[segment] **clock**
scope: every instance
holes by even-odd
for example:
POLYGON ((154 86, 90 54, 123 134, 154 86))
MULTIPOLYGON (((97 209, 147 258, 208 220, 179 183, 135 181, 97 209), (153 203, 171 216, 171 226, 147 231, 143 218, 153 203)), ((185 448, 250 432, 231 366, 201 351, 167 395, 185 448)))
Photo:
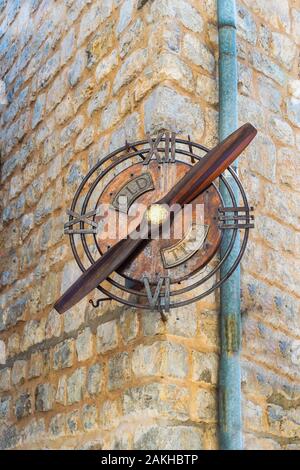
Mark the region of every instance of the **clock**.
POLYGON ((64 232, 70 239, 71 249, 82 274, 79 278, 56 303, 54 307, 62 313, 96 288, 102 294, 97 301, 89 300, 94 307, 107 300, 113 300, 132 307, 166 312, 173 308, 180 307, 201 299, 211 293, 229 278, 238 265, 245 250, 250 230, 253 226, 253 213, 240 180, 230 165, 255 136, 256 131, 251 124, 245 124, 212 150, 188 138, 182 139, 172 132, 164 131, 136 142, 125 142, 123 146, 104 157, 100 156, 98 161, 83 179, 75 194, 64 225, 64 232), (243 233, 238 251, 232 251, 239 232, 243 233), (227 241, 225 249, 219 250, 223 239, 227 241), (222 197, 219 186, 223 184, 222 197), (226 270, 220 268, 226 266, 226 270))

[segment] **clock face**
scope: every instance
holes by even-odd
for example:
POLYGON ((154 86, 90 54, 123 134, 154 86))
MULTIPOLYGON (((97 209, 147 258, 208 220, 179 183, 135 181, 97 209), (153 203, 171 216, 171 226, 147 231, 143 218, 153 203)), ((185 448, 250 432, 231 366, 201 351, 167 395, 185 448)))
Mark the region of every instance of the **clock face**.
MULTIPOLYGON (((218 278, 219 269, 225 257, 229 256, 239 229, 244 228, 246 244, 251 217, 246 197, 241 185, 233 171, 229 169, 232 178, 237 180, 244 206, 238 206, 233 192, 227 180, 222 176, 191 202, 187 212, 183 208, 177 212, 167 230, 141 247, 102 284, 98 287, 107 297, 129 305, 145 308, 162 308, 177 307, 203 297, 214 290, 223 280, 218 278), (221 260, 217 254, 223 237, 226 232, 228 243, 226 252, 221 260), (218 188, 220 179, 228 190, 228 198, 225 205, 218 188)), ((128 144, 104 157, 99 156, 99 160, 83 180, 74 197, 71 207, 67 212, 69 219, 65 224, 65 233, 70 236, 71 245, 76 261, 83 272, 142 222, 145 213, 148 221, 157 224, 163 221, 170 212, 159 202, 191 168, 195 163, 203 158, 208 150, 201 145, 190 141, 176 138, 174 133, 164 132, 155 137, 128 144)), ((244 243, 232 269, 235 269, 245 247, 244 243)))
MULTIPOLYGON (((198 271, 209 262, 218 249, 221 239, 221 230, 218 226, 218 209, 222 203, 218 190, 212 184, 205 193, 195 199, 192 203, 192 215, 190 224, 188 220, 189 212, 185 216, 184 211, 179 212, 170 228, 167 240, 161 237, 150 241, 144 249, 136 256, 117 271, 137 283, 145 276, 154 284, 158 276, 169 277, 171 283, 177 283, 187 278, 198 271), (196 206, 203 210, 203 220, 197 220, 196 206), (197 235, 200 235, 194 246, 190 249, 191 241, 195 240, 197 235)), ((114 220, 116 225, 119 230, 110 237, 103 239, 101 229, 97 235, 97 246, 101 255, 121 239, 126 237, 131 230, 141 222, 145 208, 149 207, 152 203, 163 198, 170 190, 189 170, 191 165, 184 162, 180 162, 165 164, 159 164, 155 161, 151 161, 146 167, 142 162, 133 165, 119 174, 105 187, 98 200, 97 207, 101 204, 107 204, 108 208, 105 215, 108 220, 114 220), (125 201, 124 209, 120 201, 125 201)), ((100 226, 101 220, 101 215, 94 218, 100 226)))

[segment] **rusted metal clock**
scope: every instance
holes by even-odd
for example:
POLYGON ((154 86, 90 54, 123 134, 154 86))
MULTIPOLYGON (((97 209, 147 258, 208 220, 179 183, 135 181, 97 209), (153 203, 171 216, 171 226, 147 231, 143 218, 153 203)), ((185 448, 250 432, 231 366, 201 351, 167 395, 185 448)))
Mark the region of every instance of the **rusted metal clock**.
POLYGON ((53 306, 62 314, 95 288, 102 292, 102 297, 96 303, 89 301, 96 307, 102 300, 111 299, 133 307, 164 311, 191 303, 204 297, 220 286, 237 267, 247 244, 249 229, 253 227, 253 216, 241 183, 230 165, 252 140, 257 132, 251 124, 245 124, 212 150, 190 140, 180 139, 173 133, 166 131, 133 143, 128 143, 103 158, 89 171, 76 192, 65 225, 65 233, 69 235, 73 254, 83 274, 53 306), (239 252, 228 271, 220 277, 220 269, 230 254, 240 228, 243 233, 239 252), (218 188, 220 181, 225 186, 231 201, 230 206, 225 206, 218 188), (225 231, 230 234, 226 250, 220 256, 219 249, 225 231), (235 181, 240 193, 238 198, 230 186, 230 180, 235 181), (223 176, 224 171, 228 171, 231 178, 223 176))

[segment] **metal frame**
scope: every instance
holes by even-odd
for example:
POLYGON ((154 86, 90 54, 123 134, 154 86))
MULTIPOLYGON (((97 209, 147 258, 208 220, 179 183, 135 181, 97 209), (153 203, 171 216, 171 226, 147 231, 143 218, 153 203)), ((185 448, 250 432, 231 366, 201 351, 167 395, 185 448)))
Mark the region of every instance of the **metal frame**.
MULTIPOLYGON (((230 254, 236 240, 238 229, 244 228, 244 235, 239 252, 235 260, 226 273, 209 288, 202 293, 188 299, 170 302, 168 308, 175 308, 182 307, 205 297, 221 286, 234 272, 242 257, 248 240, 249 230, 254 225, 249 223, 254 218, 250 214, 251 209, 248 204, 247 198, 241 183, 233 169, 229 168, 230 173, 238 188, 244 204, 243 208, 238 207, 236 197, 226 177, 220 175, 220 181, 226 188, 232 204, 231 210, 237 215, 240 208, 245 213, 238 218, 234 218, 226 228, 227 221, 223 221, 222 234, 222 240, 225 228, 232 233, 226 251, 217 264, 209 273, 189 286, 170 290, 170 298, 188 293, 202 285, 219 272, 230 254), (242 219, 246 223, 239 224, 242 219)), ((76 192, 69 213, 69 224, 73 219, 72 213, 85 214, 94 191, 105 177, 116 170, 117 165, 133 160, 132 165, 144 160, 146 154, 150 151, 149 140, 144 139, 130 144, 126 141, 126 145, 110 153, 93 166, 82 181, 76 192), (77 207, 86 186, 96 174, 96 177, 84 196, 81 212, 77 207)), ((153 306, 145 301, 147 297, 147 291, 134 289, 132 286, 134 281, 118 274, 125 280, 125 285, 121 284, 110 276, 106 279, 112 287, 128 294, 136 296, 140 301, 127 300, 99 284, 98 288, 106 297, 90 303, 95 307, 99 307, 100 301, 109 300, 114 300, 129 306, 144 309, 153 310, 153 306)), ((176 156, 182 155, 189 158, 191 165, 203 157, 194 153, 194 148, 205 153, 209 151, 207 147, 191 141, 189 136, 187 140, 175 138, 176 146, 176 156), (183 149, 184 144, 188 150, 183 149)), ((74 233, 69 233, 72 251, 76 262, 83 273, 86 269, 77 250, 74 233)), ((86 240, 87 233, 81 233, 80 237, 84 252, 88 260, 92 265, 95 261, 86 240)), ((93 233, 94 242, 100 254, 102 254, 97 241, 95 233, 93 233)), ((219 210, 223 213, 226 209, 221 196, 222 206, 219 210)), ((158 152, 165 152, 165 147, 158 147, 158 152)), ((80 223, 80 228, 84 231, 84 221, 80 223)), ((160 302, 164 295, 164 290, 159 296, 160 302)), ((182 161, 176 158, 175 163, 182 161)), ((165 142, 165 136, 160 141, 165 142)), ((218 187, 214 184, 219 194, 218 187)))

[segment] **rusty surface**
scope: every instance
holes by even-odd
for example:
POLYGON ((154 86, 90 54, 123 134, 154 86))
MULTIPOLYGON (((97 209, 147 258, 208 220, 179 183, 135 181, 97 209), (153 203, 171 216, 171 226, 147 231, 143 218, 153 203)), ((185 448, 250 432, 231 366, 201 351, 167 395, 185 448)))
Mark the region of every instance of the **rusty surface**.
MULTIPOLYGON (((171 283, 180 282, 195 273, 209 262, 216 252, 220 244, 221 238, 221 232, 218 227, 218 209, 221 204, 221 199, 216 189, 211 185, 204 194, 198 197, 192 202, 194 220, 196 204, 204 204, 204 219, 203 224, 208 226, 208 231, 204 246, 183 263, 168 269, 164 267, 161 250, 166 249, 177 243, 180 244, 185 234, 180 239, 174 237, 174 233, 181 223, 180 216, 175 218, 169 239, 152 240, 134 259, 130 261, 118 272, 135 281, 140 281, 143 275, 147 276, 154 283, 158 275, 170 277, 171 283)), ((155 186, 153 190, 139 195, 135 202, 131 206, 128 213, 129 224, 128 229, 118 233, 117 239, 110 238, 103 240, 98 236, 98 243, 101 254, 105 252, 128 234, 133 228, 139 224, 143 215, 143 211, 134 216, 138 202, 147 206, 161 198, 190 170, 190 165, 182 162, 159 164, 154 160, 147 167, 155 186)), ((141 163, 132 166, 118 175, 110 182, 101 195, 98 203, 112 203, 122 187, 135 181, 141 175, 145 173, 145 166, 141 163)), ((125 228, 124 222, 127 215, 111 207, 109 217, 116 216, 117 225, 125 228)), ((96 218, 99 222, 101 217, 96 218)))

